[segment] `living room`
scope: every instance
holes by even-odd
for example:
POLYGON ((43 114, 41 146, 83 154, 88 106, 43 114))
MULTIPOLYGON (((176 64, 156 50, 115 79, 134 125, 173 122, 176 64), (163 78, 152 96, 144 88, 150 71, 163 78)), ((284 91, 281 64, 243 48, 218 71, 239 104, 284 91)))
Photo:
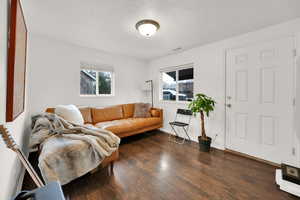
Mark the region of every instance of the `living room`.
MULTIPOLYGON (((251 0, 246 1, 230 0, 225 2, 197 0, 173 1, 72 1, 1 0, 0 103, 0 125, 4 125, 23 153, 30 161, 42 182, 46 186, 45 174, 41 175, 39 171, 41 166, 32 162, 34 150, 29 147, 34 134, 32 117, 39 115, 55 115, 45 111, 50 108, 54 113, 63 118, 54 108, 73 105, 81 112, 87 131, 98 124, 97 130, 115 134, 120 140, 117 159, 106 166, 79 176, 64 185, 60 180, 65 199, 280 199, 296 199, 300 194, 299 182, 283 180, 279 183, 276 179, 278 170, 284 171, 283 163, 297 170, 300 166, 300 129, 298 121, 300 111, 299 58, 300 38, 300 2, 296 0, 251 0), (24 85, 23 107, 17 116, 9 118, 10 108, 18 98, 10 100, 10 92, 21 83, 11 84, 10 47, 13 19, 13 5, 19 2, 26 30, 25 40, 21 31, 15 31, 16 38, 25 41, 24 85), (188 129, 174 128, 171 123, 183 110, 192 110, 192 115, 181 117, 187 124, 188 129), (206 136, 211 140, 210 152, 203 152, 199 147, 204 123, 206 136), (145 113, 136 113, 139 107, 148 109, 146 115, 126 126, 118 127, 128 111, 127 121, 145 113), (196 99, 204 100, 211 103, 206 116, 207 106, 202 108, 204 121, 201 120, 196 99), (112 117, 110 109, 118 107, 123 113, 121 117, 112 117), (83 106, 89 108, 92 118, 90 123, 81 110, 83 106), (86 89, 83 80, 83 74, 91 79, 93 87, 86 89), (105 88, 98 86, 102 75, 106 77, 105 88), (146 117, 158 120, 147 121, 146 117), (144 184, 144 189, 135 186, 144 184), (192 108, 191 102, 196 102, 192 108)), ((11 199, 22 190, 35 189, 39 186, 30 187, 32 180, 17 154, 6 147, 1 140, 0 147, 1 170, 0 175, 0 199, 11 199)))

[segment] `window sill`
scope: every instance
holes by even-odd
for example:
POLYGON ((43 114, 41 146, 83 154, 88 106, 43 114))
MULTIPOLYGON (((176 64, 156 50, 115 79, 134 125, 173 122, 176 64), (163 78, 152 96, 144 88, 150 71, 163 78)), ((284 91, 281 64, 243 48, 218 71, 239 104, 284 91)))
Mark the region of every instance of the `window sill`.
POLYGON ((87 98, 93 98, 106 97, 113 97, 116 95, 80 95, 80 97, 87 98))
POLYGON ((159 103, 164 104, 178 104, 187 105, 191 102, 189 101, 174 101, 160 100, 159 103))

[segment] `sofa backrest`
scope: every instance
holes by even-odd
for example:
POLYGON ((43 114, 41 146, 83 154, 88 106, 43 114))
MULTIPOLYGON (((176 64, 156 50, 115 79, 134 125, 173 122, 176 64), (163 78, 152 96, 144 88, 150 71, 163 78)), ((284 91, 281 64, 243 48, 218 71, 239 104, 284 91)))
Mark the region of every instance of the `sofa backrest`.
POLYGON ((134 112, 135 104, 131 103, 133 104, 124 104, 122 105, 124 118, 126 119, 127 118, 132 118, 134 114, 134 112))
POLYGON ((79 107, 79 109, 83 117, 85 125, 86 123, 90 124, 93 124, 92 112, 90 107, 79 107))
MULTIPOLYGON (((83 117, 85 123, 91 124, 95 124, 101 122, 116 120, 121 119, 132 118, 134 115, 135 103, 130 103, 132 104, 124 104, 108 107, 100 108, 82 107, 80 106, 78 107, 83 117)), ((160 111, 159 111, 155 109, 151 109, 150 112, 152 117, 160 117, 160 111)), ((55 108, 48 108, 47 107, 46 112, 50 113, 54 113, 55 112, 55 108)))
POLYGON ((92 113, 93 124, 99 123, 100 122, 116 120, 124 118, 123 117, 123 110, 122 105, 119 105, 110 107, 102 108, 93 108, 91 109, 92 113))

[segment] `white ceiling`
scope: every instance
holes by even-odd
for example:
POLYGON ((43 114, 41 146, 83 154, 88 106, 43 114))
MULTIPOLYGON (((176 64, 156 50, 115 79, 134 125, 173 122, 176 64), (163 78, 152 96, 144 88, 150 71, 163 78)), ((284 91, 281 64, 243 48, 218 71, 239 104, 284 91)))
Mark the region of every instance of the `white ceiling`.
POLYGON ((134 57, 147 60, 173 53, 172 49, 179 47, 186 49, 207 43, 223 39, 240 34, 252 31, 271 25, 280 23, 295 18, 300 17, 300 0, 22 0, 23 5, 28 28, 30 32, 45 35, 80 45, 105 51, 134 57), (135 26, 136 22, 144 18, 154 19, 160 23, 161 28, 154 37, 147 39, 142 36, 136 31, 135 26))

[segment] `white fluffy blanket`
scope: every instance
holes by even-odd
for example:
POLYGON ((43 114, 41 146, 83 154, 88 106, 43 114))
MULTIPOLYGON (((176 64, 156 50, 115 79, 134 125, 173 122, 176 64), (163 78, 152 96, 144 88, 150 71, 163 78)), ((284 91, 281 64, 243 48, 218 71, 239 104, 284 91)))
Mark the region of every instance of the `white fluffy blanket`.
POLYGON ((63 185, 85 174, 94 169, 108 156, 113 152, 117 150, 121 139, 111 132, 103 129, 94 128, 77 125, 71 123, 54 114, 45 113, 32 117, 32 132, 30 144, 31 148, 39 147, 41 151, 39 157, 39 167, 45 182, 48 182, 58 180, 63 185))

